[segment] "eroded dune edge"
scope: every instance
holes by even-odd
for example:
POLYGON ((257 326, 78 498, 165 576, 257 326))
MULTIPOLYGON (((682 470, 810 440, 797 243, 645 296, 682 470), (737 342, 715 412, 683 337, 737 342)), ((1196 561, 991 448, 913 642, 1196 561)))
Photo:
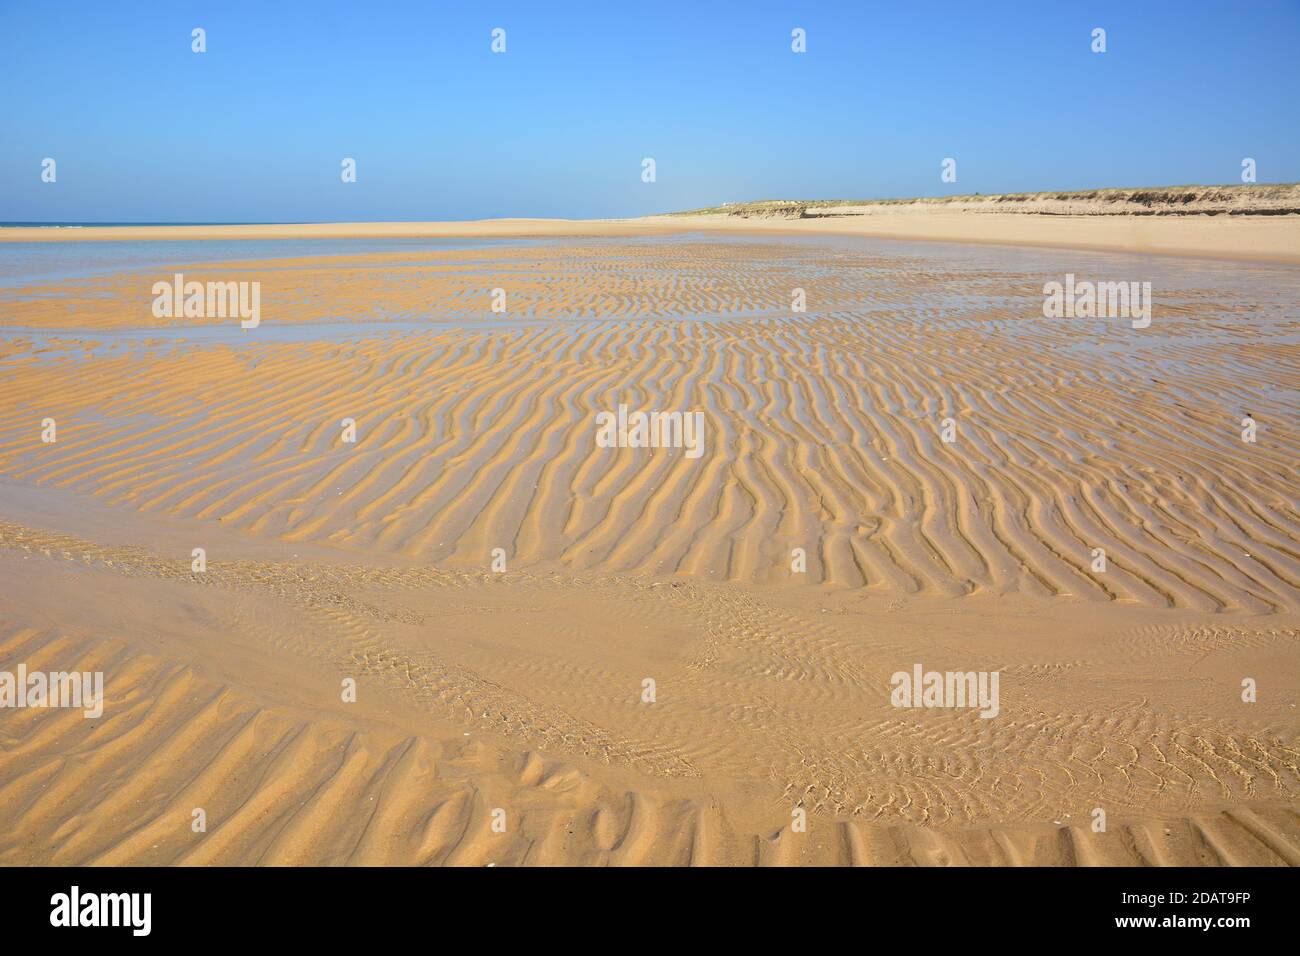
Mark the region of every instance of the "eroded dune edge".
POLYGON ((535 245, 184 266, 186 278, 261 282, 263 325, 246 331, 224 318, 159 321, 149 313, 153 270, 0 290, 0 666, 104 672, 105 716, 0 709, 0 863, 859 864, 1295 864, 1299 862, 1300 530, 1296 490, 1297 274, 1282 267, 1152 265, 1113 257, 935 262, 926 249, 720 237, 660 240, 615 236, 535 245), (1070 271, 1151 279, 1160 292, 1149 329, 1115 319, 1044 319, 1042 283, 1070 271), (999 714, 893 707, 890 675, 913 667, 1001 674, 999 714), (597 447, 596 416, 619 407, 702 412, 703 450, 597 447), (357 680, 357 702, 340 700, 341 679, 357 680), (1258 441, 1242 442, 1242 418, 1258 422, 1258 441), (491 311, 492 289, 508 291, 505 313, 491 311), (58 441, 41 442, 43 420, 57 421, 58 441), (1242 701, 1242 680, 1258 682, 1258 701, 1242 701), (791 313, 793 289, 806 292, 807 312, 791 313))

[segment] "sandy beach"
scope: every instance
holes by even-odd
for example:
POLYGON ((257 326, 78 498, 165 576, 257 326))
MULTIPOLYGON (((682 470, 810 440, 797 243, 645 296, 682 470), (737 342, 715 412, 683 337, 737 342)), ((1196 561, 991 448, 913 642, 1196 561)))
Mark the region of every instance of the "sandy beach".
POLYGON ((2 243, 215 238, 237 242, 219 261, 158 261, 0 285, 0 668, 104 672, 104 714, 0 709, 0 864, 689 864, 1300 865, 1300 510, 1296 482, 1300 229, 1295 216, 1122 217, 902 212, 791 221, 712 215, 618 221, 2 230, 2 243), (1119 317, 1046 318, 1043 285, 1069 276, 1151 283, 1150 325, 1119 317), (150 304, 177 272, 187 280, 259 283, 260 325, 211 314, 158 319, 150 304), (890 681, 915 668, 1000 675, 996 715, 968 707, 898 707, 890 681), (701 413, 700 447, 601 447, 596 422, 621 408, 701 413), (276 244, 298 238, 520 240, 306 253, 276 244))
POLYGON ((966 213, 932 209, 901 211, 888 207, 868 214, 845 214, 798 220, 737 216, 720 213, 685 216, 655 216, 620 220, 508 219, 467 222, 396 222, 162 226, 11 227, 0 229, 0 243, 218 239, 539 238, 591 238, 668 236, 703 231, 730 234, 843 235, 908 240, 956 242, 1184 256, 1215 259, 1300 264, 1300 215, 1273 216, 1167 217, 1104 216, 1085 214, 1032 215, 994 212, 966 213))

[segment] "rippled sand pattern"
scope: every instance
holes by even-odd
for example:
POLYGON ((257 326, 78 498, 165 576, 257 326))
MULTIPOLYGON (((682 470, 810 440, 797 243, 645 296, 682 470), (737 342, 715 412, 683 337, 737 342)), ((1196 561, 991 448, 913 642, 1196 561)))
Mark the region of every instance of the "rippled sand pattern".
POLYGON ((149 291, 170 269, 0 290, 0 663, 104 671, 109 690, 102 722, 67 713, 0 711, 0 863, 419 863, 1300 864, 1300 512, 1295 471, 1300 458, 1300 272, 1123 257, 742 239, 724 242, 611 240, 185 266, 185 278, 262 282, 261 326, 242 331, 236 319, 156 320, 149 291), (1065 275, 1153 281, 1153 320, 1043 318, 1042 284, 1065 275), (922 666, 1001 673, 1000 714, 893 707, 890 675, 922 666), (596 415, 619 407, 704 413, 704 451, 596 447, 596 415), (340 678, 358 680, 360 703, 339 703, 340 678), (206 807, 212 830, 196 838, 188 815, 206 807), (792 809, 811 815, 808 834, 791 831, 792 809), (495 808, 509 810, 508 834, 490 830, 495 808), (1259 683, 1259 703, 1242 702, 1243 677, 1259 683), (208 569, 192 571, 193 546, 207 548, 208 569), (1089 825, 1098 806, 1112 816, 1106 832, 1089 825), (1257 442, 1242 441, 1243 417, 1257 422, 1257 442), (57 422, 57 442, 41 442, 44 419, 57 422))
MULTIPOLYGON (((1122 320, 1044 320, 1041 292, 1028 281, 964 272, 925 273, 913 262, 758 245, 683 246, 664 252, 645 246, 518 250, 466 253, 451 264, 330 269, 299 261, 223 274, 264 278, 263 325, 237 342, 159 343, 156 349, 50 341, 5 359, 0 470, 14 478, 92 493, 118 506, 229 523, 255 534, 397 552, 433 562, 482 566, 501 547, 514 567, 540 565, 788 584, 791 549, 807 549, 810 580, 908 593, 1021 592, 1213 610, 1296 609, 1300 586, 1295 470, 1300 444, 1294 416, 1298 362, 1294 318, 1208 289, 1183 289, 1159 302, 1152 328, 1134 331, 1122 320), (625 402, 630 408, 705 412, 707 453, 693 461, 675 450, 595 448, 595 415, 625 402), (294 342, 274 341, 278 325, 318 314, 327 300, 339 317, 404 318, 400 330, 332 341, 328 329, 294 342), (62 426, 58 444, 32 447, 32 430, 48 415, 62 426), (1240 420, 1249 413, 1260 423, 1258 443, 1242 443, 1240 420), (507 289, 507 314, 489 311, 490 288, 507 289), (807 290, 809 313, 788 311, 794 287, 807 290), (341 419, 359 423, 355 446, 340 442, 341 419), (1092 548, 1106 549, 1108 573, 1091 573, 1092 548), (944 418, 955 421, 956 442, 939 440, 944 418), (466 320, 454 329, 428 324, 440 316, 466 320)), ((142 326, 154 320, 112 280, 112 303, 95 314, 142 326)), ((49 322, 66 320, 41 300, 25 301, 49 322)))

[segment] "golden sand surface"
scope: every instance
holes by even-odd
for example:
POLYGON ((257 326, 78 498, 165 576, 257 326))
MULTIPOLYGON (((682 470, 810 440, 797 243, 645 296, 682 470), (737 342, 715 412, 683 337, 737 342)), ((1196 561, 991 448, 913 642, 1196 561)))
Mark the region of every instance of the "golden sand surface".
POLYGON ((456 222, 391 222, 169 226, 41 227, 0 227, 0 243, 141 240, 368 238, 565 238, 662 236, 703 231, 728 234, 851 235, 896 239, 1094 250, 1300 264, 1300 215, 1209 215, 1175 216, 1101 215, 1082 213, 1040 215, 993 212, 954 212, 946 207, 888 208, 837 210, 835 215, 799 220, 744 218, 726 214, 653 216, 620 220, 512 219, 456 222))
POLYGON ((246 330, 231 318, 156 320, 149 309, 156 269, 0 289, 0 666, 105 672, 105 713, 0 709, 0 864, 1300 864, 1300 514, 1296 492, 1299 274, 1289 267, 1045 253, 983 258, 921 245, 739 236, 631 237, 621 227, 536 245, 254 260, 177 267, 187 279, 260 281, 262 325, 246 330), (1154 321, 1044 319, 1042 283, 1069 270, 1154 283, 1154 321), (893 706, 890 676, 913 668, 1000 673, 999 713, 893 706), (595 416, 618 407, 703 412, 705 450, 597 447, 595 416), (791 313, 792 289, 806 290, 808 313, 791 313), (1257 442, 1241 441, 1243 416, 1258 422, 1257 442), (506 290, 506 312, 491 311, 492 289, 506 290), (192 548, 206 549, 207 570, 192 571, 192 548), (57 421, 57 441, 41 442, 44 419, 57 421))

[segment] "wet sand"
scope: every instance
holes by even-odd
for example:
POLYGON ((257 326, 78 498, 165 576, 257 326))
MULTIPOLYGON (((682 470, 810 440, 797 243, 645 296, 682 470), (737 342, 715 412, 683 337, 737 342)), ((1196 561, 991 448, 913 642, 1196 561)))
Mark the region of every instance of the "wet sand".
POLYGON ((692 232, 657 225, 558 227, 539 245, 278 258, 183 266, 186 278, 261 282, 262 325, 245 331, 231 318, 155 320, 149 294, 165 267, 0 289, 0 667, 105 671, 106 714, 0 709, 0 863, 655 863, 1300 864, 1300 523, 1296 490, 1300 272, 1287 265, 712 230, 692 232), (1153 320, 1043 318, 1043 283, 1066 274, 1153 282, 1153 320), (1000 672, 999 714, 892 706, 890 676, 920 663, 927 669, 1000 672), (596 447, 595 417, 618 406, 703 412, 705 450, 596 447), (1259 423, 1256 443, 1240 440, 1244 415, 1259 423), (57 420, 58 441, 41 443, 42 419, 57 420), (358 681, 356 703, 339 699, 344 678, 358 681), (1243 679, 1258 682, 1258 702, 1242 702, 1243 679), (206 549, 207 571, 190 570, 194 547, 206 549), (206 810, 207 833, 192 832, 193 809, 206 810), (341 441, 342 420, 357 422, 357 442, 341 441), (506 290, 506 312, 491 311, 493 288, 506 290), (793 289, 805 290, 807 312, 791 311, 793 289))

